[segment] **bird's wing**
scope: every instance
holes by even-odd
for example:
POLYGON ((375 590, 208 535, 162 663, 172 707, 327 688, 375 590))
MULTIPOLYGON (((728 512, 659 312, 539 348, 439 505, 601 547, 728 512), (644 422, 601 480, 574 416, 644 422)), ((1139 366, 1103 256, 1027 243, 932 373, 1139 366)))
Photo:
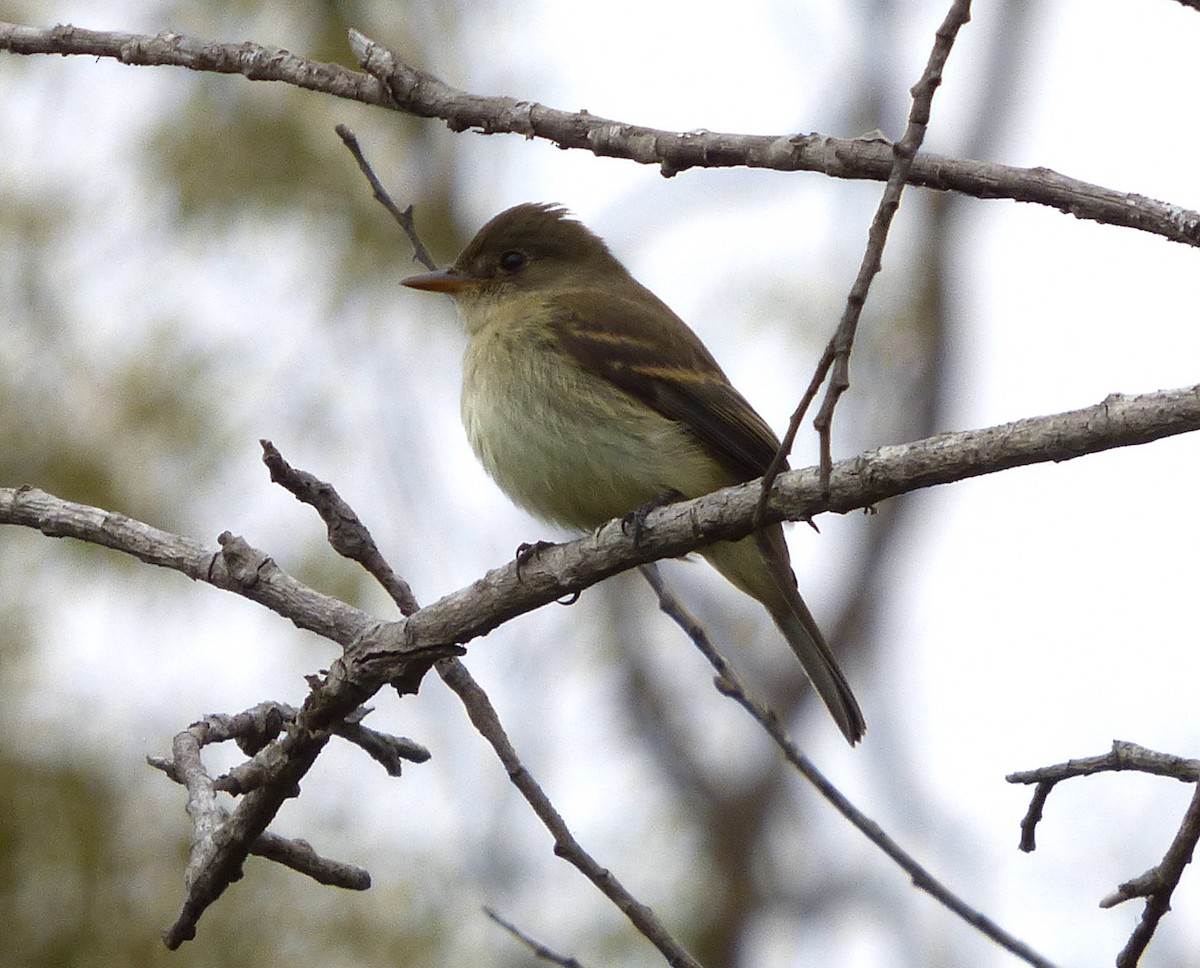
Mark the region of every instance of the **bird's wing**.
POLYGON ((764 474, 780 444, 768 425, 730 382, 702 342, 668 307, 641 286, 633 296, 608 296, 599 304, 592 293, 565 293, 554 297, 554 327, 560 345, 584 370, 601 376, 666 417, 685 426, 737 480, 750 480, 764 474))

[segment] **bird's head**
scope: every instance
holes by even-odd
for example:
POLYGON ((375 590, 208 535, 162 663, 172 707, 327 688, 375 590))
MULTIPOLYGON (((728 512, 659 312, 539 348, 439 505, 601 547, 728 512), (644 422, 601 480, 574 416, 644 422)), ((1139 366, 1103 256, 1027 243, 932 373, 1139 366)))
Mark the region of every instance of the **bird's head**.
POLYGON ((533 293, 626 279, 629 275, 601 239, 574 218, 560 204, 524 203, 500 213, 481 228, 451 267, 404 279, 403 284, 412 288, 447 293, 460 300, 513 292, 533 293))

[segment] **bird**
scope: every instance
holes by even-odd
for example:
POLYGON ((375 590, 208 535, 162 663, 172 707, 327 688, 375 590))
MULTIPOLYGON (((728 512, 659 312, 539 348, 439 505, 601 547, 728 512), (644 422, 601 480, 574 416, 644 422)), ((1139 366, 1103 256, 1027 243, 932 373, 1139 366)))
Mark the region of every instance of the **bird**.
MULTIPOLYGON (((463 362, 461 416, 471 447, 486 471, 510 499, 542 521, 583 533, 663 500, 693 498, 763 476, 781 444, 775 433, 731 382, 695 332, 623 266, 604 241, 557 203, 523 203, 499 213, 482 227, 451 266, 403 279, 404 286, 452 296, 468 336, 463 362)), ((862 739, 866 726, 859 704, 797 587, 782 527, 776 522, 741 540, 717 542, 697 550, 732 585, 761 602, 790 646, 847 741, 853 746, 862 739)))

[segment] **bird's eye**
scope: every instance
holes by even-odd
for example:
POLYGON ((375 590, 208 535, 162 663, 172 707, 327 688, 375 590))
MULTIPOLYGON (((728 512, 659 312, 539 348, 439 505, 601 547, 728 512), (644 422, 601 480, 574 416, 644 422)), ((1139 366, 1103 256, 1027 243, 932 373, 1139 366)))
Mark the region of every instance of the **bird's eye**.
POLYGON ((526 255, 522 252, 515 250, 510 250, 505 252, 500 256, 498 264, 502 270, 508 273, 515 273, 524 267, 528 260, 526 255))

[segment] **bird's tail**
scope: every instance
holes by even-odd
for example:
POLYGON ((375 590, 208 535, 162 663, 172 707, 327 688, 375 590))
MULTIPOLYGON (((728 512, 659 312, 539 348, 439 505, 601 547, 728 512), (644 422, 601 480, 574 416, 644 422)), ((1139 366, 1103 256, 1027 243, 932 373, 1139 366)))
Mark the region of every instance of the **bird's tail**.
POLYGON ((729 580, 743 591, 762 602, 797 656, 805 672, 845 737, 852 745, 861 740, 865 732, 865 722, 860 708, 848 683, 797 588, 781 526, 775 525, 737 542, 720 542, 702 550, 702 554, 729 580))
MULTIPOLYGON (((800 661, 808 677, 849 743, 856 744, 865 734, 865 720, 849 684, 810 615, 805 619, 790 609, 786 614, 772 616, 800 661)), ((797 594, 800 606, 807 614, 807 609, 797 594)))

